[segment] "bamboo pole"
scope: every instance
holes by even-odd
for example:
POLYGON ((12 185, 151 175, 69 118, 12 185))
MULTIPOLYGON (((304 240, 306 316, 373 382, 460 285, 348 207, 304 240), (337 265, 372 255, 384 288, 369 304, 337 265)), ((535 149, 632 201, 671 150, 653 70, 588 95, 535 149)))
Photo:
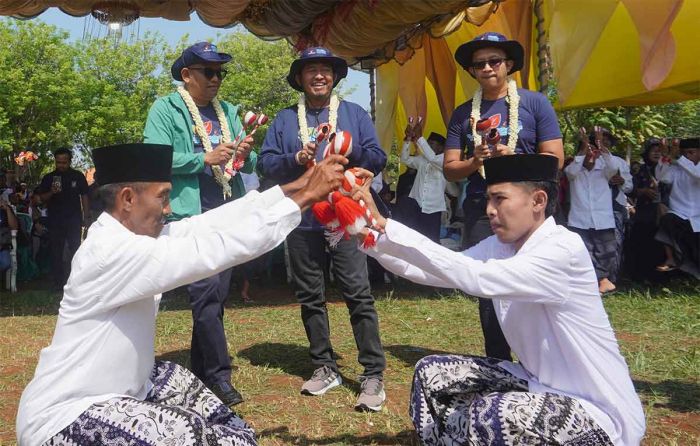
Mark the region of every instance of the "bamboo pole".
POLYGON ((543 6, 544 4, 544 0, 534 0, 534 13, 536 20, 536 36, 538 63, 538 77, 539 91, 546 95, 549 87, 549 58, 547 44, 543 6))

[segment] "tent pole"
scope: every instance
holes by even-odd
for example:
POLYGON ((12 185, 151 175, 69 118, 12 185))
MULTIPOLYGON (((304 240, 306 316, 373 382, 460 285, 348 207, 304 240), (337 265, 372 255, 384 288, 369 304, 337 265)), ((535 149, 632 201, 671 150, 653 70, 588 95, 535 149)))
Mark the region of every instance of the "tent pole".
POLYGON ((547 95, 549 84, 548 54, 547 47, 544 14, 543 8, 544 0, 534 0, 534 12, 536 20, 537 43, 538 69, 538 77, 539 91, 547 95))
POLYGON ((375 69, 373 66, 369 71, 369 78, 370 100, 370 113, 373 123, 377 122, 376 121, 376 90, 375 73, 375 69))

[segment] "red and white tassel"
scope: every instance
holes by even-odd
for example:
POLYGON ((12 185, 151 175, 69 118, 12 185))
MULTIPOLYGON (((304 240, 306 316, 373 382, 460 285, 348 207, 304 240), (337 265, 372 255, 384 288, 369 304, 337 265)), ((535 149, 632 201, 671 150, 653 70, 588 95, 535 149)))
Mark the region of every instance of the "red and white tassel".
POLYGON ((367 249, 369 249, 375 247, 377 242, 373 232, 369 231, 367 235, 364 238, 362 244, 362 248, 367 249))

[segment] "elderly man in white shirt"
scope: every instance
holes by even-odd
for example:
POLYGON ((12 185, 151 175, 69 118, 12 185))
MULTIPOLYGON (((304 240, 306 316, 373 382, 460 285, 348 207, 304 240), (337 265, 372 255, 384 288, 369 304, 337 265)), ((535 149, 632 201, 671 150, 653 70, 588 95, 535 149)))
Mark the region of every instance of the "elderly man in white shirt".
POLYGON ((617 255, 612 193, 609 182, 618 172, 618 164, 609 151, 610 138, 605 137, 603 128, 595 127, 594 142, 590 142, 585 130, 581 128, 579 153, 564 170, 569 181, 571 202, 568 218, 568 228, 580 235, 592 259, 599 285, 599 293, 604 294, 614 291, 616 287, 612 280, 617 273, 617 255))
POLYGON ((417 174, 409 195, 418 205, 420 211, 414 224, 415 229, 438 244, 440 240, 440 228, 442 213, 446 211, 445 192, 447 181, 443 173, 443 161, 445 144, 446 140, 444 136, 434 132, 430 134, 427 140, 422 136, 422 125, 420 121, 414 126, 409 125, 406 130, 406 134, 400 156, 400 161, 408 167, 416 169, 417 174), (410 147, 412 142, 417 145, 419 152, 414 156, 410 156, 410 147))
POLYGON ((656 239, 664 244, 666 258, 665 262, 656 269, 662 272, 666 272, 679 268, 700 280, 700 137, 681 139, 679 147, 683 154, 675 162, 665 156, 656 166, 656 176, 659 181, 671 185, 671 191, 669 199, 669 212, 662 217, 656 239))
POLYGON ((17 418, 17 437, 20 445, 163 445, 167 444, 190 445, 212 444, 249 446, 257 444, 254 431, 189 371, 174 363, 154 360, 155 321, 162 293, 252 259, 277 246, 300 223, 302 210, 321 199, 341 183, 344 157, 335 156, 292 183, 260 193, 254 191, 237 200, 200 215, 164 225, 165 217, 171 210, 169 201, 172 155, 172 146, 145 144, 130 144, 93 150, 97 179, 106 210, 91 227, 87 237, 74 257, 72 272, 65 288, 52 343, 42 350, 34 377, 21 396, 17 418))
MULTIPOLYGON (((451 252, 395 221, 384 219, 373 210, 382 234, 374 233, 378 244, 367 252, 392 272, 426 285, 460 289, 471 295, 493 299, 499 324, 518 359, 519 363, 475 356, 437 355, 424 358, 416 365, 409 411, 418 435, 424 445, 505 444, 638 445, 645 431, 644 413, 599 294, 591 260, 580 238, 562 226, 557 226, 552 217, 557 195, 557 160, 547 155, 514 155, 486 160, 487 214, 495 235, 461 253, 451 252)), ((365 188, 355 191, 354 199, 363 198, 373 208, 365 188)))

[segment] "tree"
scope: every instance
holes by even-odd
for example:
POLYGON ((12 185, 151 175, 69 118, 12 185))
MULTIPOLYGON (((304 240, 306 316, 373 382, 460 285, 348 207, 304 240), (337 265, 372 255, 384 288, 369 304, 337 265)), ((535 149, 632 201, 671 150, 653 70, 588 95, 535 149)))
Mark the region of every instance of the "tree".
POLYGON ((602 126, 610 130, 619 141, 617 148, 617 154, 624 157, 629 149, 633 159, 640 156, 643 143, 647 138, 654 136, 662 136, 666 134, 667 122, 668 118, 658 111, 658 107, 645 106, 639 107, 594 108, 570 110, 559 113, 560 126, 565 142, 565 152, 570 155, 574 155, 577 151, 578 137, 578 129, 585 126, 589 131, 596 125, 602 126))
MULTIPOLYGON (((170 50, 159 35, 147 34, 134 43, 115 43, 108 39, 97 39, 76 43, 76 68, 80 75, 80 81, 77 88, 82 105, 72 114, 74 137, 73 141, 77 146, 89 149, 106 145, 142 141, 143 128, 149 108, 157 97, 165 93, 171 86, 170 72, 164 68, 164 55, 170 50)), ((85 150, 85 154, 89 155, 89 150, 85 150)))
POLYGON ((77 74, 74 69, 74 50, 67 42, 67 33, 59 31, 54 27, 38 22, 1 20, 0 25, 0 64, 3 68, 0 72, 0 150, 5 166, 14 165, 14 156, 22 150, 32 150, 41 157, 33 163, 33 171, 37 176, 43 167, 51 163, 50 150, 72 143, 72 132, 69 123, 71 114, 79 103, 76 90, 77 74))

